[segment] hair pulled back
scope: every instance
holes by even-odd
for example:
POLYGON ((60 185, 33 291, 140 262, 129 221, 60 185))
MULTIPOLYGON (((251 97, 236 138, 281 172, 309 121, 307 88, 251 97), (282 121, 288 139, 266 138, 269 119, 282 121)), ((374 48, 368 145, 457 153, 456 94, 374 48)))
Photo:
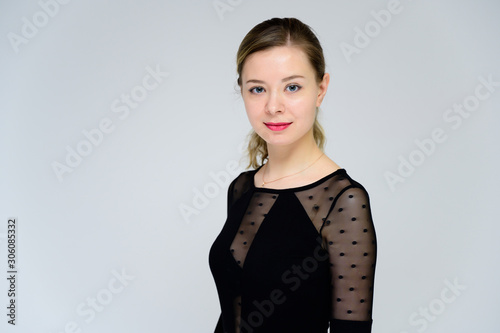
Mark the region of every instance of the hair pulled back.
MULTIPOLYGON (((325 73, 325 62, 322 48, 318 39, 310 27, 299 20, 295 18, 272 18, 257 25, 249 31, 240 44, 237 54, 237 61, 238 85, 242 87, 241 77, 244 64, 247 57, 253 53, 278 46, 296 46, 301 48, 308 58, 315 72, 316 80, 319 84, 322 80, 325 73)), ((264 163, 268 156, 267 144, 253 129, 249 135, 248 151, 249 167, 257 168, 264 163)), ((319 148, 323 150, 325 139, 324 131, 317 119, 318 110, 317 108, 316 115, 313 127, 313 136, 319 148)))

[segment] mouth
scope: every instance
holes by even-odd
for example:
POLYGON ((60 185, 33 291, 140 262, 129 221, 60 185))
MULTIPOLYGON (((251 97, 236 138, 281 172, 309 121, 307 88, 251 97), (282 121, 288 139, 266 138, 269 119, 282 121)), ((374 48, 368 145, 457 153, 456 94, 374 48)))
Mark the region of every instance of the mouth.
POLYGON ((277 123, 267 122, 269 123, 264 123, 267 127, 273 131, 280 131, 284 130, 292 124, 292 122, 281 122, 277 123))

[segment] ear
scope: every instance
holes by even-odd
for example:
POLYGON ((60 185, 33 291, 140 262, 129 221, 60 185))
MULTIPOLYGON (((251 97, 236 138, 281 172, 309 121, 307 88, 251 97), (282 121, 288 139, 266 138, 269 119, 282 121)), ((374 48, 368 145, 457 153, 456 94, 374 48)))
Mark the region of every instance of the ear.
POLYGON ((323 77, 321 82, 319 83, 318 90, 318 94, 316 103, 316 107, 320 107, 321 104, 326 94, 330 80, 330 75, 327 73, 325 73, 323 77))

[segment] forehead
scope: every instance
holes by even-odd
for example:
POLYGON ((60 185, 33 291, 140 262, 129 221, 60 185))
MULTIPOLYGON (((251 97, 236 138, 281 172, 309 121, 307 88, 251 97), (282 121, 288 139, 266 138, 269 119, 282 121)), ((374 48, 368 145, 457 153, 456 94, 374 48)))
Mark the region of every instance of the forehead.
POLYGON ((272 76, 286 76, 300 74, 305 76, 312 75, 314 76, 314 70, 305 52, 300 47, 294 46, 279 46, 253 53, 246 58, 242 71, 242 76, 248 78, 251 76, 267 77, 272 76))

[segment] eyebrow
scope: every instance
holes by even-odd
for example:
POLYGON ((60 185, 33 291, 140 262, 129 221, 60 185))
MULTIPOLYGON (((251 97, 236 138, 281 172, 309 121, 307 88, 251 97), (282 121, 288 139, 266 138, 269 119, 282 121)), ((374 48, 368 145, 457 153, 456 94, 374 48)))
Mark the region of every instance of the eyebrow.
MULTIPOLYGON (((293 75, 282 79, 282 83, 283 82, 289 81, 297 78, 305 78, 304 76, 298 75, 293 75)), ((261 80, 251 79, 245 82, 248 84, 249 83, 253 83, 264 84, 265 82, 261 80)))

